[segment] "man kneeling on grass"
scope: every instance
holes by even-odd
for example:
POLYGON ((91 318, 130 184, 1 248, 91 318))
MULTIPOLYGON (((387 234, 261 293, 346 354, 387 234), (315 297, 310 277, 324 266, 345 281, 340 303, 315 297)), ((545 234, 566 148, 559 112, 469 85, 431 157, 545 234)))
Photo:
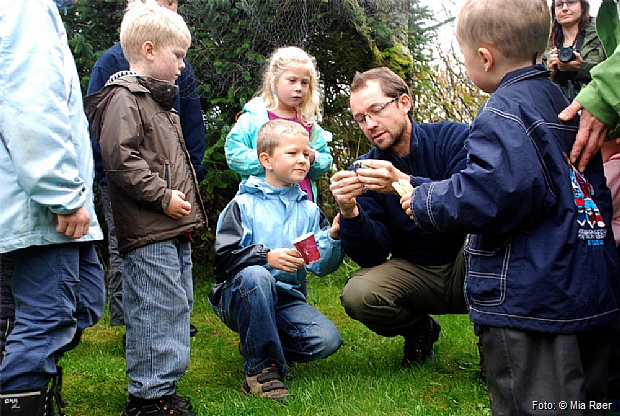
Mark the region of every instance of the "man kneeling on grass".
POLYGON ((316 204, 308 200, 308 195, 297 186, 306 176, 310 167, 310 149, 308 132, 300 125, 289 121, 275 120, 267 123, 259 130, 257 141, 257 153, 266 174, 264 180, 253 176, 241 183, 239 191, 219 217, 216 233, 214 267, 217 282, 209 295, 209 300, 216 313, 227 326, 240 335, 240 351, 244 358, 245 379, 241 390, 248 394, 257 394, 261 397, 279 400, 291 395, 281 380, 289 371, 287 361, 307 362, 328 357, 339 349, 343 342, 335 325, 314 307, 308 304, 304 291, 307 269, 320 276, 334 272, 342 262, 343 252, 339 239, 339 228, 336 224, 330 228, 329 222, 316 204), (314 233, 320 257, 317 261, 306 262, 292 241, 307 233, 314 233))

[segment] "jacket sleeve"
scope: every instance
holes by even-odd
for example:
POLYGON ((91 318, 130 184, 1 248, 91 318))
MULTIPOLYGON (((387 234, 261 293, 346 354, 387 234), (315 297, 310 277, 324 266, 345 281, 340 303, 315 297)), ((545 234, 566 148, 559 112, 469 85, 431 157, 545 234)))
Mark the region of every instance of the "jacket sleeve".
POLYGON ((346 218, 340 217, 341 237, 341 241, 344 249, 348 256, 362 267, 370 267, 378 265, 384 262, 389 255, 392 242, 390 233, 386 224, 388 223, 388 217, 383 206, 379 202, 380 195, 376 194, 372 197, 370 191, 368 193, 357 198, 358 203, 359 215, 353 218, 346 218))
POLYGON ((259 161, 256 149, 256 136, 260 127, 256 123, 255 116, 251 113, 244 110, 228 135, 225 142, 225 153, 227 162, 230 169, 238 173, 245 178, 251 175, 264 176, 264 170, 259 161))
POLYGON ((617 125, 620 119, 620 44, 612 55, 591 70, 592 81, 585 87, 581 91, 575 99, 586 109, 609 128, 612 129, 617 125))
MULTIPOLYGON (((77 145, 84 137, 73 137, 69 104, 71 95, 79 91, 79 80, 58 11, 52 2, 19 2, 15 5, 4 8, 6 13, 3 17, 0 32, 3 60, 0 76, 1 91, 0 96, 0 138, 10 152, 11 162, 19 185, 36 203, 49 208, 54 214, 71 214, 84 205, 89 196, 88 189, 92 186, 80 176, 77 145)), ((87 117, 83 114, 85 124, 87 117)), ((82 133, 87 134, 86 127, 82 133)))
POLYGON ((318 208, 319 218, 314 231, 317 244, 321 257, 318 261, 307 265, 307 269, 319 276, 324 276, 337 270, 341 263, 344 256, 344 252, 342 248, 340 240, 334 240, 330 235, 331 225, 322 211, 318 208))
POLYGON ((206 143, 205 128, 202 110, 199 97, 196 86, 195 75, 192 67, 188 61, 184 60, 186 67, 182 72, 179 81, 180 108, 179 112, 184 141, 197 177, 199 183, 206 177, 206 169, 202 163, 205 151, 206 143))
POLYGON ((259 244, 243 246, 244 236, 244 229, 242 221, 242 216, 239 204, 233 199, 222 213, 218 223, 214 248, 214 270, 216 278, 219 282, 223 281, 230 277, 235 275, 245 268, 253 265, 257 265, 269 268, 267 261, 267 254, 270 250, 259 244))
POLYGON ((162 204, 164 200, 169 201, 171 191, 167 189, 166 180, 157 173, 152 171, 147 161, 143 159, 140 144, 144 137, 143 124, 137 103, 134 95, 123 87, 116 87, 117 91, 107 105, 103 119, 104 123, 100 128, 99 144, 106 176, 109 182, 113 182, 118 189, 123 192, 124 196, 133 200, 137 203, 148 206, 152 209, 162 211, 162 204), (105 120, 113 120, 106 124, 105 120))
POLYGON ((486 109, 484 116, 478 116, 474 122, 471 133, 467 141, 468 153, 467 168, 454 174, 446 180, 424 183, 414 189, 411 201, 414 221, 422 229, 428 231, 478 233, 490 232, 500 234, 514 230, 518 226, 525 226, 536 223, 556 201, 549 191, 536 149, 518 121, 495 114, 486 109))
POLYGON ((333 158, 328 144, 332 139, 332 133, 325 130, 316 123, 315 123, 311 131, 310 140, 310 146, 315 152, 315 158, 314 162, 311 166, 309 172, 310 179, 317 180, 322 177, 325 173, 330 171, 333 162, 333 158))

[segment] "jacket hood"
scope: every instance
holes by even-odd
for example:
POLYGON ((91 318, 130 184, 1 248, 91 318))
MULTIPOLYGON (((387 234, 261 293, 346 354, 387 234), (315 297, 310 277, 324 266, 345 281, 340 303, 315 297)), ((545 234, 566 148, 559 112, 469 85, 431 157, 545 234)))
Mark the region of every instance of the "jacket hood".
POLYGON ((279 188, 271 186, 265 182, 264 178, 259 178, 251 175, 247 180, 241 182, 239 188, 238 195, 245 194, 255 194, 260 196, 264 199, 273 198, 278 198, 299 201, 304 199, 308 199, 308 195, 300 189, 299 184, 292 184, 294 185, 279 188))
MULTIPOLYGON (((118 87, 126 88, 133 93, 145 93, 150 94, 157 103, 164 109, 168 111, 172 110, 177 95, 179 91, 179 87, 168 82, 148 77, 137 75, 126 75, 116 78, 116 74, 111 76, 112 83, 110 82, 98 92, 85 97, 84 102, 86 112, 91 122, 91 126, 102 126, 101 117, 110 100, 115 94, 118 87)), ((97 139, 101 134, 92 127, 92 133, 97 139)))

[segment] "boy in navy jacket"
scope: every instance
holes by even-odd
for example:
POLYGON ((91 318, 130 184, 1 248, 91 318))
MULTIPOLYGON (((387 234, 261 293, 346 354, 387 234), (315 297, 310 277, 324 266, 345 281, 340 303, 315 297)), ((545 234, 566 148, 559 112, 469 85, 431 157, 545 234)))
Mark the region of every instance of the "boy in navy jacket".
POLYGON ((576 136, 576 123, 562 124, 556 115, 568 104, 560 90, 550 80, 544 67, 535 63, 549 38, 550 12, 545 0, 467 0, 458 15, 456 34, 469 76, 478 87, 492 95, 473 122, 467 142, 467 167, 447 180, 423 183, 401 199, 402 206, 420 228, 427 230, 469 232, 465 248, 467 268, 465 285, 470 317, 480 330, 493 415, 535 414, 544 408, 546 414, 566 414, 566 401, 595 402, 605 406, 608 347, 607 329, 618 317, 618 264, 611 227, 611 198, 605 183, 600 155, 591 162, 582 175, 566 158, 576 136), (555 411, 544 407, 544 401, 555 404, 555 411))

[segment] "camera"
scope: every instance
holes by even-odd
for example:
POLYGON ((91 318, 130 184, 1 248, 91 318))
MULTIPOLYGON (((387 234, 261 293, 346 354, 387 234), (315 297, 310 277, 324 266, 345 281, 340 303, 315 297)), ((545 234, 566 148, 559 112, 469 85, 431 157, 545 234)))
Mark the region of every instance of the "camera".
POLYGON ((575 59, 577 59, 576 58, 573 47, 571 46, 565 46, 567 47, 562 47, 558 49, 558 58, 560 62, 567 63, 575 59))

